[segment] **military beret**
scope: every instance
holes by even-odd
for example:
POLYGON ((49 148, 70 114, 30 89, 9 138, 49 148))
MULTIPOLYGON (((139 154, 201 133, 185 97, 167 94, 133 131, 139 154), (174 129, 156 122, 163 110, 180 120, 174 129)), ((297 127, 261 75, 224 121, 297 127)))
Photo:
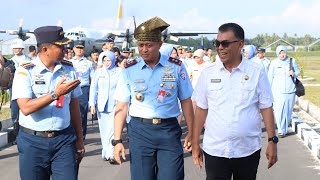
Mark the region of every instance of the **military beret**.
POLYGON ((72 40, 64 37, 64 32, 62 27, 56 26, 42 26, 44 27, 40 27, 34 30, 34 34, 36 38, 37 42, 37 44, 50 43, 58 45, 66 45, 73 41, 72 40))
POLYGON ((74 41, 74 47, 80 47, 84 48, 85 46, 85 41, 81 40, 78 40, 74 41))
POLYGON ((139 41, 152 41, 156 42, 161 41, 162 34, 160 33, 168 27, 171 26, 159 17, 154 17, 144 22, 137 27, 134 32, 134 38, 139 41))

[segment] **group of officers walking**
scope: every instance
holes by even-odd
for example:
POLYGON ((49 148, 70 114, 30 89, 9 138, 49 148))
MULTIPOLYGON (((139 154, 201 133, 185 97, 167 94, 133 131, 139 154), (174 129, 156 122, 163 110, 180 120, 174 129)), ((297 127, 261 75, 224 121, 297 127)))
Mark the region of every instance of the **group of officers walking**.
MULTIPOLYGON (((183 180, 184 176, 183 148, 191 153, 196 167, 201 168, 204 154, 207 179, 251 179, 255 179, 260 158, 261 144, 261 114, 269 137, 266 152, 269 169, 277 162, 277 142, 272 105, 274 101, 270 84, 265 69, 242 56, 241 52, 244 45, 244 30, 236 23, 227 23, 219 26, 217 39, 214 43, 218 53, 219 61, 206 66, 198 76, 196 85, 192 86, 188 73, 188 69, 180 59, 160 52, 162 33, 169 25, 159 17, 154 17, 139 25, 134 32, 140 57, 136 59, 124 60, 122 69, 114 52, 107 50, 99 54, 96 71, 93 67, 93 62, 83 57, 85 44, 81 41, 75 41, 73 50, 76 56, 70 60, 64 60, 65 47, 72 41, 64 37, 63 28, 55 26, 46 26, 38 28, 34 31, 39 53, 35 59, 18 67, 15 74, 12 90, 12 100, 16 101, 20 111, 19 123, 20 128, 17 140, 19 155, 20 178, 25 180, 40 179, 77 179, 79 164, 85 155, 84 141, 86 134, 87 112, 97 113, 102 144, 102 158, 113 164, 116 162, 121 165, 123 159, 127 159, 121 137, 124 124, 127 123, 130 154, 130 162, 131 180, 149 180, 158 179, 183 180), (187 133, 182 146, 180 139, 183 132, 177 119, 181 114, 180 106, 187 125, 187 133), (203 148, 200 148, 200 135, 204 128, 203 148)), ((203 52, 196 53, 203 61, 203 52)))

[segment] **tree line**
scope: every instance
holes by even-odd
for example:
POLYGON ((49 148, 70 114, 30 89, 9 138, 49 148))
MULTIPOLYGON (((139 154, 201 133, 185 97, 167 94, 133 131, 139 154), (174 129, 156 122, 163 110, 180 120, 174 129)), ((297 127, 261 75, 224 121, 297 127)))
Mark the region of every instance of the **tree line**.
MULTIPOLYGON (((312 36, 307 34, 302 37, 298 37, 297 34, 294 34, 294 37, 290 37, 286 32, 282 37, 274 33, 270 35, 266 33, 264 34, 259 34, 255 37, 250 39, 245 39, 247 45, 248 44, 252 44, 256 46, 257 47, 265 47, 279 39, 282 39, 286 41, 295 46, 305 46, 305 49, 298 49, 303 51, 304 50, 306 51, 307 46, 316 41, 318 38, 312 36)), ((181 45, 195 48, 195 49, 201 45, 201 41, 203 41, 203 44, 204 48, 214 48, 213 45, 213 41, 216 39, 208 39, 207 37, 203 37, 203 39, 200 37, 194 38, 188 37, 190 38, 179 38, 179 42, 172 41, 168 41, 168 43, 177 44, 181 45)), ((320 42, 311 47, 310 50, 313 51, 320 51, 320 42)), ((283 42, 279 42, 270 48, 275 49, 277 45, 281 44, 285 44, 283 42)))

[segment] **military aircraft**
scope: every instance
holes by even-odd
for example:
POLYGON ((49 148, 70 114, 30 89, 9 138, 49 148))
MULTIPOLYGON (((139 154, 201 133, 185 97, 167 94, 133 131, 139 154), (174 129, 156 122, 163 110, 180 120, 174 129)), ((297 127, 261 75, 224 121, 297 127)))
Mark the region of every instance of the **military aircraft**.
MULTIPOLYGON (((96 48, 100 50, 107 37, 112 36, 115 38, 115 42, 116 46, 122 46, 122 48, 129 48, 134 39, 133 36, 133 32, 130 26, 131 23, 129 22, 126 29, 119 29, 120 24, 123 22, 123 9, 122 0, 119 0, 117 15, 116 19, 115 28, 114 30, 101 30, 85 28, 80 26, 65 30, 65 37, 69 38, 73 40, 85 40, 85 55, 89 55, 93 48, 96 48)), ((172 32, 167 29, 163 33, 163 41, 166 42, 169 40, 178 41, 180 36, 197 36, 207 34, 218 34, 214 32, 172 32)), ((7 33, 13 35, 18 35, 18 37, 24 41, 33 35, 33 31, 27 29, 23 29, 22 26, 23 21, 21 18, 19 25, 19 30, 6 30, 0 31, 0 33, 7 33)), ((136 27, 135 18, 133 17, 134 24, 134 28, 136 27)), ((60 19, 58 22, 58 26, 62 26, 60 19)))
POLYGON ((23 29, 22 27, 23 23, 23 19, 20 19, 19 23, 19 27, 18 30, 0 30, 0 33, 6 33, 10 35, 18 35, 18 37, 24 41, 31 37, 32 35, 33 37, 33 31, 31 31, 28 29, 23 29))

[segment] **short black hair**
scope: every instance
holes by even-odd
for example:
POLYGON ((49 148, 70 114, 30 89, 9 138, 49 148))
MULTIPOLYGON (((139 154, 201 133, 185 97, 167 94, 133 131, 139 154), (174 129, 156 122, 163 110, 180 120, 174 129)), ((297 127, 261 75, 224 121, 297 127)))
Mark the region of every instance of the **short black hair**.
POLYGON ((29 52, 32 52, 36 50, 36 47, 32 45, 30 46, 29 47, 29 52))
POLYGON ((235 23, 228 23, 221 25, 218 30, 220 31, 218 32, 223 32, 232 31, 237 39, 244 40, 245 37, 243 28, 239 25, 235 23))
POLYGON ((91 52, 91 54, 95 53, 99 53, 99 50, 95 48, 93 48, 91 52))
POLYGON ((118 47, 114 47, 110 50, 113 52, 118 52, 120 55, 120 51, 118 47))

